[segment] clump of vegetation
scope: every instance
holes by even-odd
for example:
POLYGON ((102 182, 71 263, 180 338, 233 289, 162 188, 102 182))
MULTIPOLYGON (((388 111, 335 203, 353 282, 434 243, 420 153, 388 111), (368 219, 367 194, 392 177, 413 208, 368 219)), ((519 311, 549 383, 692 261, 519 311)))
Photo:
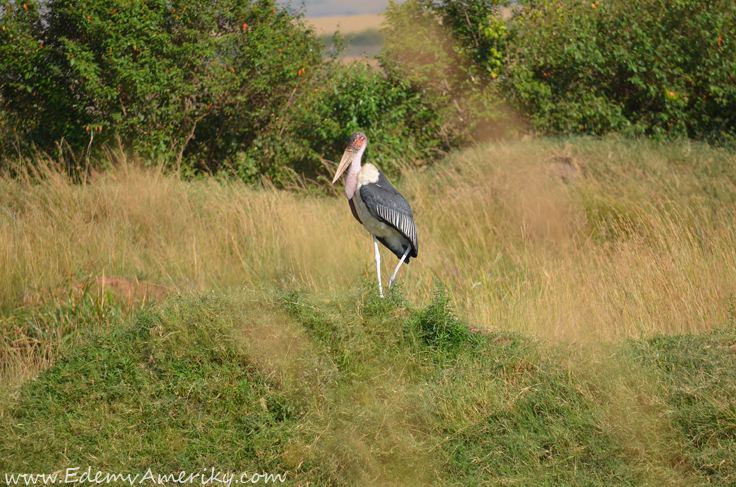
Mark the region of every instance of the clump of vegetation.
POLYGON ((11 125, 25 142, 49 150, 59 143, 58 150, 88 151, 114 142, 118 136, 125 146, 148 158, 165 157, 180 171, 183 158, 195 154, 187 166, 188 170, 207 169, 213 171, 239 147, 249 146, 261 127, 270 123, 293 91, 303 71, 314 69, 321 60, 320 46, 314 36, 273 3, 244 1, 187 3, 153 2, 141 3, 58 0, 46 4, 30 1, 24 4, 4 1, 1 62, 2 94, 11 125))
MULTIPOLYGON (((2 395, 0 470, 16 473, 49 473, 92 461, 92 470, 138 474, 171 475, 205 466, 224 472, 266 472, 284 474, 290 482, 329 485, 418 484, 467 484, 475 482, 504 482, 638 485, 643 484, 692 485, 695 481, 727 486, 733 481, 734 449, 733 405, 734 333, 726 329, 696 337, 664 337, 587 349, 572 345, 551 346, 513 334, 493 331, 473 336, 474 346, 449 349, 437 346, 417 347, 404 332, 419 321, 448 320, 446 297, 440 292, 424 309, 410 309, 398 293, 381 303, 371 297, 376 291, 368 283, 333 297, 298 291, 249 290, 181 296, 139 311, 124 323, 74 334, 73 343, 52 366, 21 386, 14 396, 2 395)), ((467 326, 452 317, 454 327, 467 326)))
POLYGON ((444 116, 403 78, 392 77, 359 63, 346 65, 333 58, 323 62, 323 43, 302 22, 274 3, 239 0, 177 4, 154 2, 139 4, 60 0, 47 3, 2 1, 3 10, 0 55, 0 96, 4 107, 0 121, 0 150, 5 157, 22 158, 32 164, 39 149, 64 162, 71 174, 85 173, 90 165, 106 165, 110 149, 173 168, 178 175, 225 172, 251 183, 265 178, 278 186, 288 186, 298 179, 327 180, 351 132, 360 129, 370 134, 375 161, 393 175, 408 162, 431 160, 450 148, 452 140, 438 136, 444 116))
POLYGON ((687 137, 717 141, 731 140, 736 134, 736 125, 731 114, 736 103, 736 87, 730 75, 736 65, 736 52, 729 47, 736 36, 736 27, 730 1, 712 2, 706 11, 697 0, 674 2, 660 0, 567 2, 547 1, 436 2, 427 0, 413 0, 393 8, 407 12, 423 10, 426 19, 447 27, 469 61, 462 78, 493 87, 540 132, 601 134, 614 132, 663 138, 687 137))
POLYGON ((141 304, 126 303, 119 295, 109 292, 91 280, 76 283, 67 283, 56 290, 40 293, 27 293, 23 305, 15 308, 0 316, 0 378, 21 378, 51 364, 59 353, 65 351, 72 341, 75 334, 91 330, 108 329, 121 323, 131 308, 141 304))
POLYGON ((435 136, 443 124, 440 116, 409 83, 388 77, 373 67, 357 62, 345 65, 337 60, 329 60, 308 74, 301 92, 291 100, 278 123, 263 131, 248 150, 238 154, 238 174, 246 181, 253 180, 263 174, 283 183, 293 174, 327 184, 331 182, 334 168, 345 148, 345 142, 352 132, 359 130, 369 134, 369 144, 364 159, 375 164, 388 174, 398 175, 403 167, 432 161, 440 154, 450 149, 448 143, 435 136), (282 161, 291 161, 285 167, 282 161))
POLYGON ((427 346, 442 350, 452 350, 469 341, 471 336, 468 326, 460 321, 453 312, 450 299, 445 288, 441 287, 436 291, 435 299, 430 305, 413 316, 409 323, 407 331, 410 336, 417 339, 427 346))
POLYGON ((668 417, 681 436, 684 445, 682 461, 702 472, 715 483, 725 486, 736 481, 736 423, 736 391, 733 386, 736 381, 736 329, 732 326, 712 333, 669 337, 660 337, 631 345, 639 361, 654 370, 661 393, 670 411, 668 417))
POLYGON ((223 469, 237 465, 244 471, 259 472, 273 470, 280 465, 276 456, 263 454, 282 448, 288 442, 283 433, 299 415, 297 405, 286 398, 255 355, 247 355, 248 342, 236 333, 248 333, 247 324, 238 320, 238 312, 248 312, 247 304, 205 294, 193 302, 175 298, 165 308, 140 310, 128 324, 105 330, 89 330, 77 338, 77 346, 67 350, 62 361, 21 392, 20 401, 26 407, 13 413, 22 422, 10 428, 2 442, 6 447, 13 443, 15 453, 3 452, 2 470, 6 472, 42 470, 61 461, 59 446, 66 442, 71 447, 66 451, 78 460, 95 451, 97 465, 136 470, 148 461, 153 469, 167 474, 184 470, 188 472, 205 465, 223 469), (27 456, 37 441, 48 446, 47 456, 27 456), (101 456, 97 448, 105 446, 111 447, 101 456), (73 403, 85 406, 67 411, 73 403), (124 425, 137 425, 135 432, 124 425))
MULTIPOLYGON (((685 137, 724 141, 736 135, 732 116, 735 94, 729 77, 736 58, 729 46, 735 29, 727 2, 717 2, 705 12, 695 0, 670 5, 660 0, 589 2, 438 2, 415 0, 389 6, 379 70, 359 64, 345 65, 333 57, 323 62, 324 44, 305 24, 271 1, 232 0, 215 4, 208 0, 190 5, 157 2, 142 4, 57 0, 48 3, 1 1, 3 13, 0 35, 0 154, 33 163, 38 149, 63 162, 71 174, 85 172, 90 164, 107 165, 112 148, 173 169, 181 176, 223 172, 251 183, 265 178, 280 188, 308 180, 326 182, 349 134, 359 128, 370 134, 373 160, 394 176, 408 163, 423 164, 456 147, 490 136, 503 137, 521 130, 516 111, 538 132, 603 134, 613 132, 658 137, 685 137)), ((344 45, 339 36, 333 40, 339 53, 344 45)))
POLYGON ((521 13, 517 21, 524 34, 519 36, 517 52, 519 63, 511 69, 515 93, 537 127, 546 132, 582 132, 598 134, 613 131, 659 137, 689 137, 718 140, 736 135, 736 125, 731 117, 736 99, 736 88, 729 74, 736 65, 736 56, 730 46, 736 32, 730 2, 714 2, 705 13, 698 1, 668 2, 657 0, 642 0, 634 3, 615 0, 606 2, 566 3, 561 7, 551 2, 534 3, 521 13))

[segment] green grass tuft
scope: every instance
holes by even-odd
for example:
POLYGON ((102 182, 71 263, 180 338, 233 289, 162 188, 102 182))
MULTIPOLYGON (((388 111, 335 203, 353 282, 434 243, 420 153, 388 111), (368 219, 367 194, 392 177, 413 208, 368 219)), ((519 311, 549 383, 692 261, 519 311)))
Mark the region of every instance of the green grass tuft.
POLYGON ((414 313, 408 323, 406 333, 411 338, 437 350, 450 351, 456 350, 458 347, 471 341, 472 337, 469 327, 458 319, 452 309, 452 304, 446 289, 442 286, 438 286, 434 300, 425 308, 414 313))
POLYGON ((655 338, 635 345, 642 362, 653 369, 657 376, 663 399, 669 407, 669 418, 674 427, 683 437, 683 458, 686 463, 704 474, 712 482, 722 485, 734 485, 736 481, 736 329, 732 328, 705 334, 655 338))

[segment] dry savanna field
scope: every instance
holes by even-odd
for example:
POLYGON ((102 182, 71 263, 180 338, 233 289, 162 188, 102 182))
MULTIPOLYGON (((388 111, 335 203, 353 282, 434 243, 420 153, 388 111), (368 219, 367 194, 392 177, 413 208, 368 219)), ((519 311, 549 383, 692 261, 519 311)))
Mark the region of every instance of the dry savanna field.
MULTIPOLYGON (((524 485, 694 485, 733 482, 735 417, 728 401, 734 385, 719 381, 703 404, 714 431, 693 433, 679 424, 664 374, 690 367, 657 369, 657 361, 685 351, 677 336, 707 337, 736 325, 736 166, 732 152, 693 142, 656 143, 613 137, 494 142, 459 151, 430 167, 407 167, 396 185, 412 205, 419 234, 419 257, 399 272, 399 292, 378 304, 371 238, 353 219, 339 184, 331 197, 254 187, 214 178, 184 181, 116 153, 114 170, 94 174, 83 184, 74 183, 49 164, 22 177, 0 179, 0 323, 3 335, 3 468, 64 468, 63 454, 81 463, 102 445, 129 453, 124 457, 106 453, 94 465, 134 469, 149 461, 173 470, 207 459, 221 458, 225 465, 291 471, 293 485, 470 485, 477 474, 486 483, 520 482, 524 485), (129 421, 167 425, 145 435, 159 447, 147 448, 122 430, 129 421), (485 352, 460 352, 446 344, 467 336, 472 351, 481 337, 490 337, 485 352), (241 438, 227 424, 234 418, 264 424, 241 438), (426 350, 403 340, 414 328, 430 345, 426 350), (251 456, 231 444, 234 439, 263 448, 251 456), (108 390, 106 382, 139 362, 108 390), (114 425, 93 431, 94 420, 114 425), (239 390, 244 373, 252 385, 239 390)), ((734 337, 702 339, 693 351, 724 354, 707 378, 729 373, 734 337)), ((699 371, 680 393, 706 394, 699 371)), ((383 276, 389 275, 397 260, 383 250, 383 276)))
MULTIPOLYGON (((618 339, 709 330, 726 322, 728 299, 736 290, 736 238, 733 225, 734 167, 731 153, 695 143, 659 145, 615 139, 545 140, 486 144, 454 154, 435 166, 406 170, 398 186, 413 207, 420 239, 419 258, 401 270, 399 277, 407 296, 418 304, 428 301, 439 282, 449 288, 460 314, 477 328, 512 330, 556 340, 618 339)), ((209 179, 186 182, 126 160, 113 172, 93 175, 88 185, 73 184, 52 169, 40 179, 2 179, 0 241, 4 278, 0 286, 0 304, 8 312, 33 295, 75 281, 106 276, 147 282, 173 293, 263 285, 293 285, 321 293, 338 293, 363 278, 376 278, 370 236, 353 220, 339 182, 334 197, 313 197, 209 179)), ((384 251, 384 276, 396 264, 394 256, 384 251)))

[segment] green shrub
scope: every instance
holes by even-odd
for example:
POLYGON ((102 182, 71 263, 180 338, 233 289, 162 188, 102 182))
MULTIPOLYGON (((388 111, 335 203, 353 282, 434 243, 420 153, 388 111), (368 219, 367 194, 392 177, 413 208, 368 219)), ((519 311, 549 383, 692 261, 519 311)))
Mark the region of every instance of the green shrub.
POLYGON ((736 32, 731 2, 713 1, 705 9, 702 1, 640 0, 633 2, 610 0, 605 2, 580 4, 551 2, 538 2, 526 9, 519 17, 519 27, 525 31, 517 46, 520 62, 513 70, 515 91, 537 127, 545 131, 602 133, 613 130, 656 136, 684 136, 707 138, 734 133, 732 114, 736 105, 736 86, 731 75, 736 65, 736 55, 730 45, 736 32))
MULTIPOLYGON (((9 123, 6 111, 1 109, 0 110, 0 154, 7 153, 10 149, 12 144, 13 132, 12 128, 9 123)), ((0 106, 5 106, 6 104, 0 96, 0 106)))
POLYGON ((43 4, 29 0, 26 4, 0 0, 3 11, 0 58, 1 94, 11 121, 27 142, 48 150, 63 139, 76 152, 114 142, 115 135, 140 154, 153 158, 161 156, 179 165, 187 157, 191 169, 216 170, 227 156, 249 146, 262 127, 267 126, 286 103, 296 87, 300 74, 321 62, 321 49, 317 38, 272 1, 241 0, 182 2, 132 2, 92 0, 54 0, 43 4))
MULTIPOLYGON (((281 187, 303 177, 327 182, 351 132, 361 130, 367 133, 371 142, 368 156, 390 175, 410 161, 429 160, 452 147, 451 138, 438 136, 445 129, 436 104, 404 79, 358 63, 346 65, 333 58, 322 63, 322 42, 272 1, 229 0, 225 3, 208 0, 180 4, 158 1, 143 3, 53 0, 40 10, 37 2, 22 7, 9 0, 0 0, 7 14, 3 18, 0 97, 7 101, 5 122, 16 130, 23 147, 62 151, 71 149, 81 161, 110 145, 131 149, 148 161, 162 160, 181 174, 226 171, 252 183, 264 177, 281 187)), ((338 35, 334 42, 344 45, 338 35)))
POLYGON ((328 61, 311 73, 278 118, 258 136, 247 150, 238 154, 237 170, 240 177, 248 181, 263 173, 279 184, 284 184, 296 173, 328 183, 332 178, 332 172, 344 151, 346 142, 352 132, 362 130, 368 135, 369 143, 364 160, 369 160, 389 174, 398 174, 399 168, 412 161, 433 159, 441 150, 448 150, 449 146, 436 137, 441 121, 438 115, 421 96, 406 83, 387 77, 375 68, 359 63, 345 64, 335 61, 328 61), (291 161, 288 166, 280 165, 278 161, 291 161))
POLYGON ((455 349, 462 344, 470 342, 473 338, 467 325, 459 320, 452 310, 450 299, 444 287, 440 287, 437 291, 434 300, 425 308, 417 312, 412 316, 407 325, 408 334, 421 340, 427 346, 441 350, 450 350, 455 349))
POLYGON ((478 76, 492 77, 507 100, 528 119, 536 130, 546 133, 579 133, 602 134, 613 131, 660 138, 682 136, 707 139, 732 138, 736 133, 736 122, 732 115, 736 106, 736 84, 732 75, 736 66, 736 52, 732 45, 736 32, 732 2, 721 0, 705 3, 694 0, 615 0, 578 2, 542 0, 523 2, 513 7, 510 20, 501 21, 499 6, 510 2, 487 1, 435 2, 418 0, 448 27, 470 58, 484 68, 477 70, 478 76))

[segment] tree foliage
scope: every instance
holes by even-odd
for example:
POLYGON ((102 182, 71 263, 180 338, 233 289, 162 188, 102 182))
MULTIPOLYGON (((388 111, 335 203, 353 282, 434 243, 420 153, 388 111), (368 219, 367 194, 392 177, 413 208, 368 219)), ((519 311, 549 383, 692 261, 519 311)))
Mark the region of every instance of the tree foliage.
POLYGON ((272 180, 285 181, 290 179, 289 173, 329 182, 332 177, 332 172, 345 148, 345 142, 353 131, 361 130, 368 134, 369 143, 365 158, 390 174, 397 174, 404 165, 430 161, 443 151, 449 150, 450 145, 437 136, 441 126, 441 117, 420 94, 400 79, 388 77, 378 70, 361 63, 344 64, 335 59, 322 64, 304 80, 305 89, 286 106, 268 129, 262 132, 249 149, 238 154, 238 171, 241 178, 248 180, 259 174, 267 174, 272 180), (288 167, 279 165, 280 160, 293 161, 288 167))
MULTIPOLYGON (((0 0, 3 9, 0 60, 0 95, 6 103, 0 125, 7 154, 10 140, 19 148, 36 147, 46 151, 71 149, 86 154, 117 143, 150 161, 161 160, 184 174, 225 170, 249 182, 265 177, 277 185, 287 185, 301 177, 328 180, 352 130, 365 130, 371 141, 369 156, 391 174, 409 161, 430 160, 453 145, 451 138, 437 135, 443 128, 437 106, 404 78, 356 63, 346 65, 335 58, 323 61, 323 43, 296 17, 276 6, 273 0, 199 0, 195 2, 95 0, 53 0, 21 4, 16 0, 0 0)), ((334 40, 342 48, 342 37, 334 40)))
POLYGON ((535 0, 515 3, 489 0, 439 1, 409 0, 430 11, 442 24, 450 27, 454 38, 479 66, 478 75, 496 80, 504 98, 530 121, 535 130, 545 133, 580 133, 601 134, 612 131, 657 137, 690 137, 714 140, 733 137, 736 133, 736 77, 735 20, 736 6, 731 0, 594 0, 535 0))
POLYGON ((108 144, 116 134, 138 152, 151 157, 164 156, 179 163, 186 153, 198 153, 196 164, 215 169, 224 156, 253 139, 259 126, 267 123, 295 86, 300 73, 320 63, 320 49, 315 38, 270 1, 222 0, 199 0, 195 2, 162 1, 54 0, 43 3, 0 0, 5 11, 1 61, 3 74, 2 97, 6 100, 11 124, 34 143, 45 149, 63 138, 75 149, 91 143, 108 144))
POLYGON ((269 0, 132 0, 0 0, 0 154, 37 148, 48 152, 68 150, 89 156, 109 145, 119 145, 149 161, 161 161, 184 175, 225 170, 250 182, 265 177, 283 187, 299 177, 328 180, 350 132, 361 128, 371 139, 369 156, 385 170, 396 171, 405 161, 428 161, 447 150, 492 133, 504 135, 511 106, 540 133, 603 133, 615 131, 653 137, 736 138, 736 63, 734 5, 730 0, 600 0, 594 1, 414 0, 388 5, 380 69, 323 59, 323 43, 296 17, 269 0))
POLYGON ((515 91, 537 127, 545 131, 602 133, 614 130, 654 136, 682 136, 709 138, 735 133, 736 81, 733 75, 736 65, 736 53, 732 43, 736 39, 735 6, 732 1, 662 0, 607 0, 582 3, 537 2, 519 16, 519 28, 525 31, 518 44, 519 63, 514 67, 515 91))

